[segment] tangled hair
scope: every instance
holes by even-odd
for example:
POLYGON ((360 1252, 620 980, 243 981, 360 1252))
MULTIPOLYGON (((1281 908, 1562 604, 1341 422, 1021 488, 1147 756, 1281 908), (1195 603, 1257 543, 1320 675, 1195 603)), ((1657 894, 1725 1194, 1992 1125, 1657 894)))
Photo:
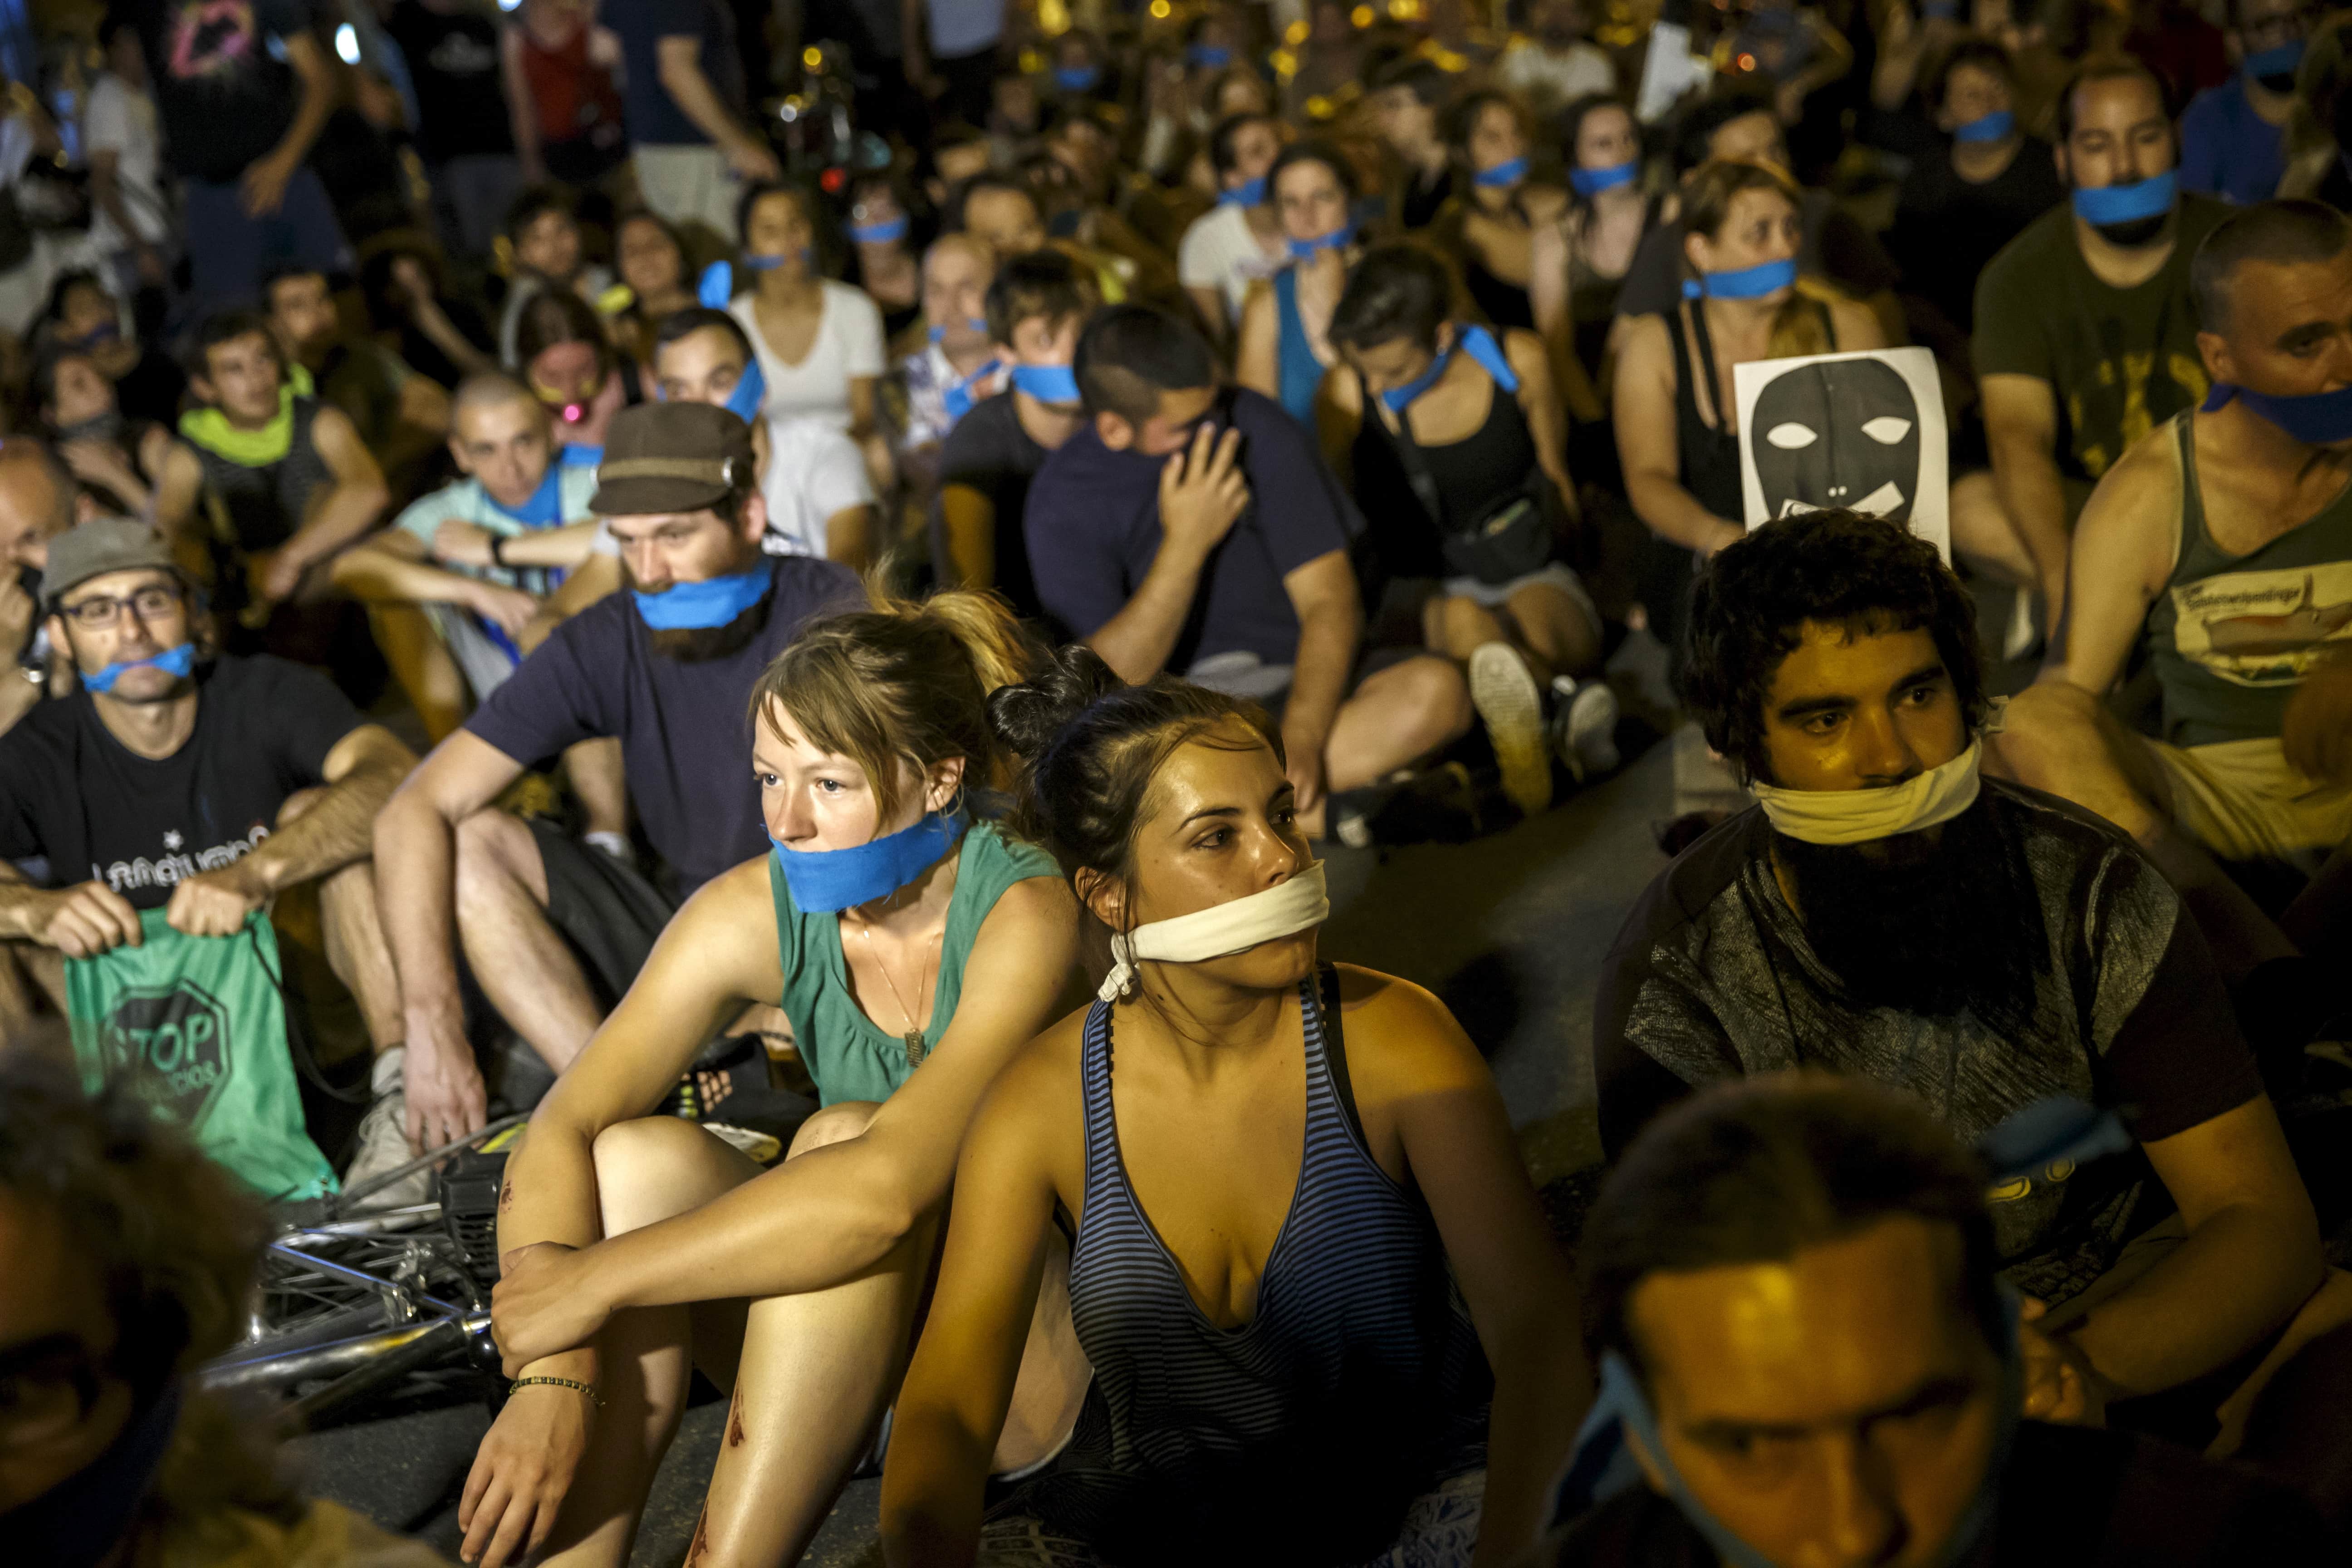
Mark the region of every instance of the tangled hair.
POLYGON ((1910 1217, 1958 1230, 1963 1256, 1955 1286, 1966 1313, 1990 1344, 2000 1344, 2002 1312, 1996 1282, 2000 1260, 1983 1195, 1987 1178, 1978 1161, 1916 1100, 1868 1080, 1824 1072, 1789 1072, 1717 1084, 1663 1113, 1636 1137, 1601 1191, 1580 1240, 1587 1347, 1594 1360, 1613 1350, 1638 1371, 1644 1365, 1628 1315, 1630 1298, 1648 1275, 1789 1260, 1801 1250, 1840 1240, 1889 1218, 1910 1217))
POLYGON ((998 690, 988 700, 988 721, 999 742, 1021 760, 1015 829, 1052 852, 1067 876, 1086 868, 1107 875, 1122 887, 1132 889, 1134 839, 1139 825, 1150 816, 1151 786, 1162 765, 1176 749, 1237 718, 1281 758, 1280 734, 1263 708, 1162 674, 1141 685, 1127 685, 1091 648, 1075 643, 1055 653, 1033 679, 998 690))
MULTIPOLYGON (((1801 201, 1797 188, 1780 172, 1763 163, 1735 160, 1708 163, 1687 183, 1682 202, 1686 248, 1679 258, 1686 277, 1698 275, 1687 254, 1687 236, 1701 235, 1718 243, 1737 196, 1751 191, 1766 191, 1780 196, 1801 216, 1801 201)), ((1769 342, 1769 357, 1788 357, 1829 352, 1832 347, 1811 300, 1827 297, 1826 290, 1801 279, 1775 313, 1769 342)))
POLYGON ((51 1209, 97 1272, 119 1335, 113 1366, 144 1403, 171 1380, 229 1348, 243 1336, 249 1291, 268 1229, 259 1205, 228 1173, 159 1118, 134 1081, 117 1082, 93 1097, 85 1096, 70 1072, 34 1047, 14 1043, 0 1051, 0 1185, 20 1201, 51 1209))
POLYGON ((764 669, 752 689, 749 708, 752 724, 777 728, 769 705, 782 710, 813 745, 858 763, 876 795, 880 822, 891 820, 903 802, 897 760, 908 760, 920 773, 953 757, 966 759, 966 785, 996 786, 1007 773, 989 720, 989 694, 1025 678, 1039 658, 1005 601, 990 591, 947 590, 919 603, 898 599, 870 582, 868 610, 837 613, 811 623, 764 669))
POLYGON ((1439 327, 1454 317, 1457 291, 1454 272, 1445 260, 1426 247, 1408 241, 1379 245, 1365 254, 1350 273, 1327 332, 1334 348, 1360 352, 1404 337, 1433 354, 1437 350, 1439 327))
POLYGON ((1728 760, 1743 782, 1771 782, 1763 710, 1769 688, 1784 658, 1800 645, 1803 622, 1842 626, 1853 636, 1927 627, 1952 680, 1967 725, 1973 731, 1983 724, 1988 705, 1972 601, 1934 546, 1895 522, 1846 509, 1827 509, 1772 521, 1719 552, 1695 578, 1682 695, 1699 721, 1709 745, 1728 760))

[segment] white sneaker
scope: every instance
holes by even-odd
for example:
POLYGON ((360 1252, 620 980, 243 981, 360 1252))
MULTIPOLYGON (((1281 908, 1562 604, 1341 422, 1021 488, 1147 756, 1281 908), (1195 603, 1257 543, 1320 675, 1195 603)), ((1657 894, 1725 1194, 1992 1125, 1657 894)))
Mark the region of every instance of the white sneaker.
POLYGON ((1571 776, 1581 784, 1618 768, 1622 758, 1612 737, 1621 710, 1615 692, 1603 681, 1596 679, 1581 682, 1565 675, 1555 678, 1552 687, 1556 710, 1551 724, 1551 742, 1571 776))
POLYGON ((1468 680, 1474 706, 1486 728, 1499 766, 1504 792, 1527 817, 1549 808, 1552 795, 1551 766, 1543 718, 1540 689, 1522 657, 1506 642, 1493 641, 1476 647, 1468 661, 1468 680))
MULTIPOLYGON (((404 1131, 404 1096, 403 1086, 404 1047, 394 1047, 378 1055, 371 1069, 371 1086, 374 1098, 359 1128, 356 1152, 341 1181, 346 1191, 415 1158, 404 1131)), ((421 1170, 363 1196, 350 1207, 358 1210, 394 1208, 423 1204, 432 1199, 432 1171, 421 1170)))

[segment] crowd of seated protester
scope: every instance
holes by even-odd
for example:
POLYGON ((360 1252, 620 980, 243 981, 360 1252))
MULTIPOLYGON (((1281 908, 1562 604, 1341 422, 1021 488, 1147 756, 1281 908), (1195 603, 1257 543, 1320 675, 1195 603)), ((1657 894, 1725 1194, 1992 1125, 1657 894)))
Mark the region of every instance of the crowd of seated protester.
POLYGON ((410 1210, 496 1118, 530 1116, 503 1168, 491 1332, 509 1383, 457 1505, 464 1563, 625 1565, 698 1373, 730 1400, 688 1563, 797 1563, 855 1475, 878 1475, 885 1561, 1019 1568, 2342 1563, 2352 1553, 2352 10, 2291 0, 1942 0, 1603 8, 1586 0, 1156 0, 1147 7, 959 0, 750 8, 724 0, 121 0, 11 25, 0 174, 0 1547, 65 1564, 394 1562, 404 1544, 288 1489, 193 1371, 231 1334, 268 1212, 410 1210), (1327 859, 1515 831, 1679 729, 1741 809, 1691 813, 1603 952, 1589 1043, 1603 1169, 1588 1218, 1536 1190, 1480 1040, 1430 991, 1325 948, 1327 859), (1942 494, 1888 492, 1861 440, 1756 414, 1775 361, 1901 363, 1942 412, 1866 423, 1942 494), (201 983, 229 1033, 201 1060, 125 1011, 201 983), (1826 490, 1776 500, 1762 450, 1820 443, 1826 490))

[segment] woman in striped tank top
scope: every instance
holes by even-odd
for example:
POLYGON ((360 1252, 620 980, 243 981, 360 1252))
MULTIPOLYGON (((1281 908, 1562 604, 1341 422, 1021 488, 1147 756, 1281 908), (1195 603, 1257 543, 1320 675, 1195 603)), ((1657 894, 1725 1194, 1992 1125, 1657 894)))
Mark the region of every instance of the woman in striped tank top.
POLYGON ((883 1536, 895 1564, 1457 1564, 1506 1563, 1528 1546, 1541 1489, 1563 1458, 1591 1387, 1576 1342, 1574 1287, 1533 1199, 1497 1093, 1479 1056, 1444 1006, 1418 985, 1365 970, 1317 965, 1322 874, 1298 828, 1277 734, 1256 707, 1166 678, 1126 688, 1089 649, 1071 647, 1040 680, 995 693, 990 711, 999 737, 1025 758, 1022 829, 1054 850, 1081 901, 1113 933, 1113 972, 1099 1001, 1040 1036, 992 1086, 964 1146, 939 1289, 898 1405, 883 1496, 883 1536), (989 1482, 1041 1286, 1059 1247, 1067 1233, 1069 1320, 1094 1374, 1082 1404, 1013 1486, 989 1482))

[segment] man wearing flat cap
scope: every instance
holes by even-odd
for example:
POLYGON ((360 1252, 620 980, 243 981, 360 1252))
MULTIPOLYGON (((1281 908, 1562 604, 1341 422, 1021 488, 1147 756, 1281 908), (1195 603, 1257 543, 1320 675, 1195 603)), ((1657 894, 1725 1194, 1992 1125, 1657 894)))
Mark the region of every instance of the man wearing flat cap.
POLYGON ((454 954, 458 942, 488 1000, 553 1069, 569 1064, 630 984, 673 910, 708 879, 768 848, 751 771, 746 706, 754 679, 815 614, 865 604, 856 575, 830 561, 761 552, 767 519, 748 426, 722 406, 668 401, 624 409, 612 422, 591 503, 619 545, 628 587, 562 623, 415 772, 376 824, 382 911, 406 1000, 405 1108, 410 1142, 420 1152, 479 1128, 488 1113, 484 1085, 464 1037, 454 954), (546 825, 494 809, 491 803, 527 768, 544 766, 579 741, 618 737, 629 795, 659 865, 651 877, 546 825))
MULTIPOLYGON (((396 982, 377 916, 371 856, 373 819, 416 761, 399 739, 364 719, 323 675, 270 656, 219 656, 206 615, 163 538, 146 523, 100 517, 50 539, 41 589, 50 642, 71 658, 79 690, 36 708, 0 738, 0 937, 87 959, 143 942, 142 912, 161 910, 170 929, 192 937, 233 938, 283 889, 317 882, 331 961, 357 1000, 379 1062, 397 1059, 402 1021, 396 982), (47 887, 26 880, 12 863, 46 861, 47 887)), ((347 1182, 356 1182, 404 1161, 394 1104, 372 1109, 347 1182)))

